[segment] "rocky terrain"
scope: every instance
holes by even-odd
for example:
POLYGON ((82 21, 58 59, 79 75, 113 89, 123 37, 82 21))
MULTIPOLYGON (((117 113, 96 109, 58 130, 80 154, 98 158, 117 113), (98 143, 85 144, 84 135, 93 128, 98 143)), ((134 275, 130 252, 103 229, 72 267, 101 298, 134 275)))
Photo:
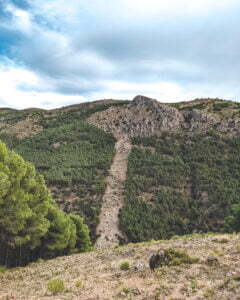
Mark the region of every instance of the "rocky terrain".
MULTIPOLYGON (((125 134, 131 137, 141 137, 159 135, 164 131, 177 132, 188 131, 186 132, 205 131, 211 128, 217 131, 233 136, 239 136, 240 132, 240 119, 239 117, 232 120, 226 119, 217 114, 211 112, 199 110, 197 106, 198 101, 195 103, 196 109, 193 109, 194 105, 190 106, 183 105, 178 108, 170 105, 161 103, 156 100, 141 96, 136 96, 131 103, 123 107, 112 107, 104 111, 96 113, 88 119, 89 123, 93 124, 106 131, 112 132, 120 134, 125 134)), ((205 101, 201 104, 205 103, 209 104, 210 103, 205 101)))
POLYGON ((103 203, 99 217, 100 221, 97 227, 96 233, 99 236, 95 244, 95 246, 99 248, 104 247, 112 247, 118 245, 120 241, 125 242, 128 240, 120 230, 119 225, 119 215, 120 211, 124 204, 124 183, 126 179, 127 173, 128 156, 131 150, 132 145, 128 137, 122 136, 118 136, 117 139, 118 140, 115 146, 116 153, 111 166, 108 177, 106 181, 107 185, 103 199, 103 203))
POLYGON ((116 299, 162 300, 167 299, 175 300, 194 299, 208 299, 235 300, 240 299, 240 268, 239 264, 240 248, 240 237, 238 233, 231 235, 196 235, 179 237, 166 241, 155 241, 139 244, 130 244, 126 246, 107 249, 99 249, 91 253, 73 255, 68 257, 61 257, 56 259, 34 263, 24 268, 13 269, 0 273, 0 300, 10 299, 14 300, 53 299, 105 300, 116 299), (164 265, 151 272, 149 265, 149 258, 154 254, 165 249, 172 249, 183 252, 195 259, 191 263, 187 261, 184 263, 180 260, 170 266, 164 265), (53 280, 60 285, 51 285, 53 280))

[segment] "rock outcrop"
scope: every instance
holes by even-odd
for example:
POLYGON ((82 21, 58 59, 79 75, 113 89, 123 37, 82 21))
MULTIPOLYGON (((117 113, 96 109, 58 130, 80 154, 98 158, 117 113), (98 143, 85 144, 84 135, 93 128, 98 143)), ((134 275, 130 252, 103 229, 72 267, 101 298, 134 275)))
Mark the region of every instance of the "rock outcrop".
POLYGON ((120 107, 111 107, 104 111, 93 114, 88 120, 88 122, 108 132, 121 135, 127 135, 130 137, 140 137, 158 135, 165 131, 170 131, 174 132, 183 131, 188 132, 201 131, 205 131, 213 129, 222 133, 228 134, 232 136, 240 136, 240 119, 224 119, 215 115, 197 110, 180 110, 167 104, 161 103, 154 99, 143 96, 136 96, 130 104, 120 107))

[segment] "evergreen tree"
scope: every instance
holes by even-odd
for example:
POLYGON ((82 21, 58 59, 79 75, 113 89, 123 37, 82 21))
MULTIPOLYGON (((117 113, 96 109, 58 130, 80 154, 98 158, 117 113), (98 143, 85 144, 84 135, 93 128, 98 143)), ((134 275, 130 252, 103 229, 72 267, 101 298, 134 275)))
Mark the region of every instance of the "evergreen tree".
POLYGON ((236 204, 232 206, 231 211, 231 215, 226 218, 225 221, 225 228, 227 232, 240 232, 240 205, 238 204, 236 204))
POLYGON ((66 254, 77 248, 81 251, 89 250, 90 246, 89 233, 81 218, 73 215, 69 216, 60 210, 52 199, 42 176, 37 174, 34 167, 30 163, 26 162, 16 153, 8 150, 4 144, 0 141, 0 264, 8 265, 12 266, 25 264, 30 261, 39 257, 53 257, 57 255, 66 254))
POLYGON ((79 252, 90 251, 91 249, 91 241, 90 239, 88 226, 83 222, 83 218, 77 215, 70 214, 70 217, 71 219, 74 223, 76 227, 76 244, 75 246, 77 251, 79 252))

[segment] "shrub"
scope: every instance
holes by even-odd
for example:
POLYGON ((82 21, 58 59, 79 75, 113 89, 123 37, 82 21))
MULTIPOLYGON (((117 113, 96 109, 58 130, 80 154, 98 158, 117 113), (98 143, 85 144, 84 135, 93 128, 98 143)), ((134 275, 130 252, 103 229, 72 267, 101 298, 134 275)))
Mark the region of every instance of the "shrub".
POLYGON ((65 287, 64 289, 64 284, 63 280, 59 279, 53 279, 49 281, 47 286, 49 291, 53 293, 54 294, 60 293, 64 291, 65 287))
POLYGON ((127 261, 125 261, 120 264, 120 269, 124 271, 129 270, 130 266, 130 263, 127 261))
POLYGON ((0 273, 4 273, 7 269, 5 266, 0 266, 0 273))
POLYGON ((166 266, 175 266, 185 264, 191 264, 196 263, 200 260, 197 258, 190 257, 186 252, 175 250, 171 248, 163 250, 159 251, 156 255, 152 255, 150 258, 149 263, 150 268, 153 270, 156 268, 166 266))
POLYGON ((83 288, 84 286, 84 285, 83 281, 79 280, 75 282, 75 286, 78 288, 83 288))
POLYGON ((183 264, 193 264, 198 262, 199 260, 198 258, 194 258, 189 256, 186 252, 182 251, 180 251, 169 248, 170 249, 165 250, 165 255, 167 256, 168 260, 168 265, 171 266, 175 266, 183 264))

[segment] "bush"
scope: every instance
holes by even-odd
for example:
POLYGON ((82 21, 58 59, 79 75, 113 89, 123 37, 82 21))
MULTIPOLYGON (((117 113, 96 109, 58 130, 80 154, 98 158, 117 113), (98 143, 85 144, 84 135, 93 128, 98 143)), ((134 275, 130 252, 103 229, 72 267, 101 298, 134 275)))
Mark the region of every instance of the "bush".
POLYGON ((130 269, 130 263, 127 261, 125 261, 121 263, 120 266, 120 270, 121 270, 125 271, 130 269))
POLYGON ((153 270, 156 268, 166 266, 175 266, 185 264, 191 264, 196 263, 200 260, 197 258, 190 257, 187 253, 169 248, 170 249, 160 250, 156 255, 152 255, 150 258, 149 263, 150 268, 153 270))
POLYGON ((0 266, 0 273, 2 273, 6 272, 7 268, 4 266, 0 266))
POLYGON ((53 293, 54 294, 60 293, 64 291, 65 287, 64 289, 64 284, 63 280, 59 279, 53 279, 49 281, 47 286, 49 291, 53 293))
POLYGON ((83 288, 84 286, 84 285, 83 281, 79 280, 75 282, 75 286, 78 288, 83 288))
POLYGON ((194 258, 189 256, 186 252, 182 251, 180 251, 169 248, 170 249, 168 249, 164 251, 167 258, 167 265, 170 266, 175 266, 183 264, 193 264, 198 262, 199 260, 198 258, 194 258))

